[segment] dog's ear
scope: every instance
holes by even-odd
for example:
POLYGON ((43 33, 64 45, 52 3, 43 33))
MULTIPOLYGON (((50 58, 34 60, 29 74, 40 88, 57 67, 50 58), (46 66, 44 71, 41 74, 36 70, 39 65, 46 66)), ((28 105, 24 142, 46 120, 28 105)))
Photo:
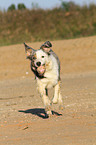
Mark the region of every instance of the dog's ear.
POLYGON ((31 59, 32 54, 36 51, 36 50, 30 47, 26 44, 24 43, 26 55, 26 58, 31 59))
POLYGON ((46 41, 43 45, 41 45, 40 49, 41 49, 46 52, 47 52, 48 54, 51 49, 50 47, 52 47, 52 45, 50 41, 46 41))

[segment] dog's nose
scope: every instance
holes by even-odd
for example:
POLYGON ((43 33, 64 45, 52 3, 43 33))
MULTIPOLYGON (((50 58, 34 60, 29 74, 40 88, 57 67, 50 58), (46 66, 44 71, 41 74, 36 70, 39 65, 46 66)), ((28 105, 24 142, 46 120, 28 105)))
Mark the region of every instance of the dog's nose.
POLYGON ((39 66, 41 65, 41 62, 36 62, 36 65, 39 66))

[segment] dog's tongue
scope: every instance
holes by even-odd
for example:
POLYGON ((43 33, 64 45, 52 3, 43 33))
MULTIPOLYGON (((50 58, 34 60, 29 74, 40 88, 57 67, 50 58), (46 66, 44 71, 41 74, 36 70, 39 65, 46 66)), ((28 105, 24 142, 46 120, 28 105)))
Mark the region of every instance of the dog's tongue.
POLYGON ((43 66, 39 66, 41 67, 38 67, 37 71, 38 69, 38 73, 43 74, 45 70, 43 66))
POLYGON ((40 65, 39 70, 42 74, 44 72, 44 68, 41 66, 40 65))

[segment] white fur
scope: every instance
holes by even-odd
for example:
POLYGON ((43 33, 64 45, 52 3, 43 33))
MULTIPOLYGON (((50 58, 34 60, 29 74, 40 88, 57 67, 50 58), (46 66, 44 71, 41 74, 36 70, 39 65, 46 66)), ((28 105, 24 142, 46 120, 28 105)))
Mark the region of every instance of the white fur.
POLYGON ((46 67, 46 73, 45 71, 44 77, 47 77, 43 79, 37 79, 37 81, 41 81, 39 82, 43 83, 43 86, 45 83, 45 88, 50 88, 56 85, 58 81, 58 75, 59 77, 58 68, 59 67, 55 58, 52 54, 48 56, 46 53, 41 50, 38 50, 36 53, 37 58, 36 61, 37 63, 37 61, 41 61, 43 65, 44 63, 46 67), (44 58, 41 57, 44 56, 44 58))
POLYGON ((44 74, 44 77, 46 78, 41 79, 37 77, 36 78, 38 87, 38 91, 39 91, 45 106, 45 111, 46 109, 47 114, 51 114, 51 105, 50 107, 51 102, 48 97, 46 93, 46 89, 54 87, 54 97, 52 101, 53 103, 57 103, 58 102, 61 107, 62 105, 62 97, 60 91, 60 81, 58 80, 59 76, 59 67, 56 59, 52 54, 48 55, 47 53, 40 49, 41 50, 37 50, 36 52, 36 56, 35 65, 36 63, 36 62, 40 61, 42 65, 45 64, 46 70, 44 74), (44 56, 44 58, 41 57, 44 56))

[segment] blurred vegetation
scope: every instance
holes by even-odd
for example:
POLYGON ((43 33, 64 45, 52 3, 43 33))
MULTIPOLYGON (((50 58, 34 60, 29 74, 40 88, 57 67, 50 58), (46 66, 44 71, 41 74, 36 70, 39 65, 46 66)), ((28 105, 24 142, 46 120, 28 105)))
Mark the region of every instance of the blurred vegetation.
POLYGON ((8 7, 8 11, 12 11, 17 9, 16 8, 14 4, 12 4, 12 5, 8 7))
POLYGON ((41 9, 36 5, 30 10, 25 7, 27 6, 22 5, 18 5, 17 9, 12 5, 10 6, 10 10, 2 12, 1 10, 0 12, 0 45, 6 45, 26 42, 41 41, 52 40, 73 38, 85 36, 96 35, 96 6, 95 4, 91 4, 88 6, 85 5, 81 7, 77 5, 72 2, 66 3, 62 1, 61 2, 61 6, 56 8, 50 9, 45 10, 41 9))
POLYGON ((19 3, 21 4, 18 4, 18 10, 22 10, 26 9, 26 7, 23 3, 19 3))

